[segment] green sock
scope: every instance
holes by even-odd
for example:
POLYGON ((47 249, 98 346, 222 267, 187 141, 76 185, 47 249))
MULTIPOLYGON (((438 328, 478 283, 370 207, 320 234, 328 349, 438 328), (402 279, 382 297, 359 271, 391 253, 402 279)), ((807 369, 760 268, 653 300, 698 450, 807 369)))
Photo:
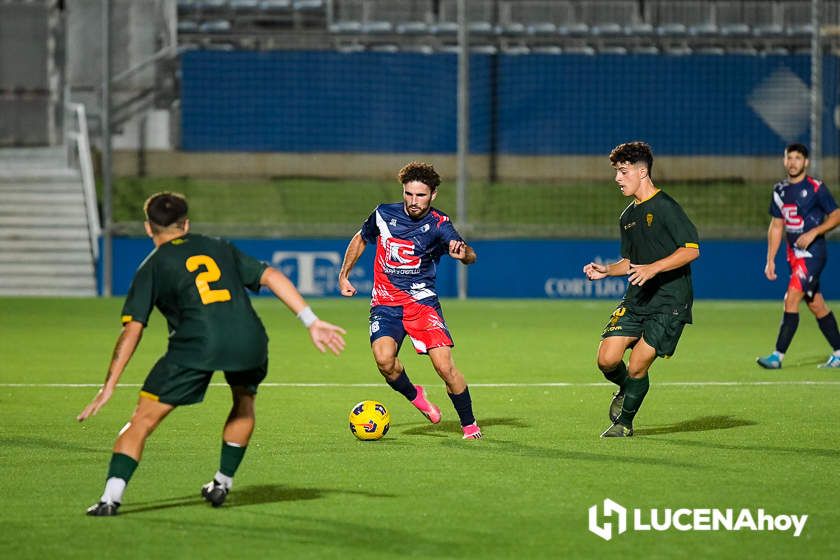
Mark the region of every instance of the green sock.
POLYGON ((627 379, 628 379, 627 368, 624 362, 620 361, 617 367, 613 371, 603 373, 604 377, 611 382, 619 386, 619 387, 623 392, 627 379))
POLYGON ((131 478, 138 465, 138 461, 127 455, 120 453, 113 453, 109 466, 108 474, 106 480, 114 477, 122 479, 128 482, 131 478))
POLYGON ((222 447, 220 465, 219 471, 223 474, 232 478, 235 474, 244 456, 247 446, 238 446, 227 442, 223 442, 222 447))
POLYGON ((643 377, 638 379, 627 377, 624 388, 625 394, 622 410, 617 422, 626 426, 632 427, 633 420, 641 405, 649 388, 649 378, 647 374, 643 377))

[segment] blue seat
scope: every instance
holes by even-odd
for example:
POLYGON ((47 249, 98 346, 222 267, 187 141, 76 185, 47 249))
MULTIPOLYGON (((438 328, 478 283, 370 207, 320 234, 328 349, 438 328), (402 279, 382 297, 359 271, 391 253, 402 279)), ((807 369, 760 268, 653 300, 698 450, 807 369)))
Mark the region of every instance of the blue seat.
POLYGON ((804 24, 793 24, 788 26, 785 33, 789 36, 809 36, 813 34, 813 27, 809 22, 804 24))
POLYGON ((199 31, 203 33, 225 33, 230 31, 232 27, 231 22, 227 20, 213 20, 209 21, 206 21, 200 24, 199 31))
POLYGON ((750 26, 744 23, 729 23, 720 25, 720 30, 721 35, 729 37, 746 37, 751 35, 751 31, 750 26))
POLYGON ((292 5, 291 0, 261 0, 259 3, 258 8, 261 13, 270 15, 277 14, 288 14, 291 10, 292 5))
POLYGON ((397 24, 395 28, 396 33, 403 35, 425 35, 431 32, 430 26, 426 22, 420 21, 412 21, 410 22, 402 22, 397 24))
POLYGON ((589 26, 584 23, 571 23, 569 24, 564 24, 557 27, 557 34, 561 36, 582 37, 589 34, 589 26))
POLYGON ((753 26, 752 31, 753 35, 757 37, 780 37, 784 35, 784 29, 782 25, 778 24, 762 24, 753 26))
POLYGON ((362 31, 362 23, 358 21, 346 20, 341 21, 337 21, 329 25, 329 32, 336 34, 360 34, 362 31))
POLYGON ((653 45, 646 45, 644 46, 638 46, 632 48, 632 54, 649 55, 659 55, 660 53, 659 48, 653 45))
POLYGON ((665 37, 679 37, 687 35, 687 29, 685 25, 681 23, 668 23, 660 25, 656 29, 657 35, 665 37))
POLYGON ((457 34, 458 30, 458 25, 456 22, 448 21, 441 21, 431 26, 431 30, 433 34, 438 35, 453 35, 457 34))
POLYGON ((702 23, 693 25, 688 28, 688 33, 693 36, 700 36, 704 37, 715 36, 720 34, 720 30, 716 24, 709 22, 702 23))
POLYGON ((510 22, 505 24, 501 24, 496 27, 496 32, 498 35, 513 36, 525 36, 528 32, 528 30, 524 23, 518 22, 510 22))
POLYGON ((199 26, 198 22, 190 20, 179 20, 177 26, 177 31, 180 33, 194 33, 199 31, 199 26))
POLYGON ((259 7, 259 0, 230 0, 229 4, 231 9, 237 14, 242 13, 256 13, 259 7))
POLYGON ((563 49, 559 46, 555 45, 544 45, 542 46, 536 46, 532 47, 531 51, 533 54, 537 54, 558 55, 563 53, 563 49))
POLYGON ((650 36, 654 34, 654 28, 652 24, 645 22, 635 23, 624 24, 623 31, 626 36, 650 36))
POLYGON ((598 54, 621 55, 626 55, 628 52, 627 48, 623 46, 606 46, 598 48, 598 54))
POLYGON ((535 36, 554 36, 557 32, 557 28, 555 24, 550 22, 539 22, 527 25, 527 34, 535 36))
POLYGON ((591 56, 596 54, 596 49, 588 45, 581 45, 579 46, 572 46, 564 48, 564 52, 568 54, 575 54, 591 56))
POLYGON ((592 26, 590 30, 591 34, 597 36, 617 36, 623 34, 623 29, 621 25, 617 23, 605 23, 592 26))
POLYGON ((294 11, 301 12, 320 12, 325 10, 325 4, 324 0, 293 0, 292 7, 294 11))
POLYGON ((722 55, 726 53, 726 51, 723 47, 715 46, 703 46, 695 49, 695 54, 710 55, 722 55))
POLYGON ((393 24, 388 21, 367 21, 362 24, 362 32, 366 34, 387 34, 393 32, 393 24))

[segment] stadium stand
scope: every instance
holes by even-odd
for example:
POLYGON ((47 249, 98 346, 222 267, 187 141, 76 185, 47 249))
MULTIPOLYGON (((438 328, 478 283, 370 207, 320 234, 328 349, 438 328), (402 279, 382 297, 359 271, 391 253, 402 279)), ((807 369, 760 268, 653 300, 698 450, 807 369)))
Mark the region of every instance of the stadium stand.
MULTIPOLYGON (((479 50, 501 52, 536 52, 540 49, 567 51, 572 50, 618 53, 660 52, 703 53, 732 52, 764 54, 792 53, 808 49, 811 32, 809 0, 606 0, 595 2, 580 0, 471 0, 467 3, 470 32, 479 50)), ((365 49, 390 52, 394 49, 413 52, 430 49, 450 51, 457 32, 457 0, 177 0, 179 42, 204 47, 216 44, 234 45, 244 49, 305 49, 330 50, 365 49)), ((840 12, 840 0, 825 0, 822 5, 827 21, 836 21, 840 12)), ((836 49, 837 34, 828 34, 829 48, 836 49)))

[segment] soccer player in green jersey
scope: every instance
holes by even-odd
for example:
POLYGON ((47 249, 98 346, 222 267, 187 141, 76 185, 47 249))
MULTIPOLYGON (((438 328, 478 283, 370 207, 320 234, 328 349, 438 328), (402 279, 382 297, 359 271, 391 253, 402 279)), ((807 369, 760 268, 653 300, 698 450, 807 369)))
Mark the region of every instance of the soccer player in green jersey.
POLYGON ((122 311, 123 329, 117 340, 104 384, 90 404, 76 417, 80 422, 97 413, 108 401, 139 342, 153 308, 157 307, 167 320, 169 333, 167 353, 153 366, 142 388, 137 406, 130 420, 120 432, 113 449, 104 492, 100 500, 86 511, 90 516, 115 516, 122 500, 124 490, 140 460, 146 439, 175 407, 202 402, 213 372, 221 369, 232 392, 233 404, 223 428, 220 467, 213 480, 202 487, 202 496, 215 507, 222 505, 232 485, 232 479, 243 457, 255 425, 255 398, 258 386, 268 372, 267 334, 250 301, 246 289, 256 292, 264 285, 289 308, 305 325, 315 346, 323 353, 328 349, 337 355, 344 349, 343 329, 317 318, 290 280, 279 271, 243 253, 226 241, 189 233, 186 199, 177 194, 164 192, 151 196, 145 203, 145 229, 156 247, 136 271, 122 311))
POLYGON ((685 324, 691 323, 693 296, 690 263, 699 257, 699 243, 696 228, 676 201, 654 185, 651 178, 653 156, 649 145, 643 142, 629 142, 617 146, 610 154, 610 160, 616 171, 615 179, 623 195, 634 199, 620 216, 621 260, 611 264, 589 263, 582 269, 590 280, 599 280, 609 276, 628 276, 629 283, 624 296, 605 327, 598 353, 598 366, 606 378, 620 387, 612 399, 609 412, 612 424, 600 437, 628 437, 633 435, 633 421, 649 389, 648 370, 657 357, 670 357, 674 353, 685 324), (624 352, 631 349, 628 365, 623 362, 624 352))

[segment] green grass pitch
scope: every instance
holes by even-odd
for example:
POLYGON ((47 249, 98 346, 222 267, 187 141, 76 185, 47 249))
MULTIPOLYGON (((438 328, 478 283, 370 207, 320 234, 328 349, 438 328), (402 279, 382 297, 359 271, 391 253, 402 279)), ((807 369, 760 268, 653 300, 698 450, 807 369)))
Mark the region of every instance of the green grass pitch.
POLYGON ((301 325, 275 300, 260 297, 255 303, 271 336, 270 374, 258 397, 258 426, 227 503, 215 511, 199 498, 199 488, 217 470, 221 428, 230 399, 224 386, 212 385, 203 404, 177 409, 148 441, 143 460, 127 490, 121 516, 112 519, 86 518, 83 510, 100 496, 112 443, 136 403, 138 386, 165 346, 164 320, 156 313, 112 401, 95 417, 80 425, 74 418, 94 394, 102 380, 119 327, 120 299, 0 299, 0 558, 349 558, 358 556, 448 558, 838 558, 840 438, 833 413, 840 401, 840 371, 816 369, 829 350, 807 310, 782 371, 760 371, 753 358, 772 349, 781 312, 780 302, 696 302, 694 325, 687 328, 674 359, 657 361, 651 373, 652 388, 636 422, 637 438, 601 441, 612 389, 597 372, 594 361, 600 330, 615 302, 498 300, 444 301, 443 308, 456 341, 455 360, 470 382, 476 414, 486 435, 482 441, 462 441, 454 412, 428 360, 404 346, 401 356, 413 381, 426 384, 445 414, 442 424, 433 426, 383 383, 374 367, 367 339, 367 302, 361 297, 350 300, 312 300, 319 315, 348 328, 347 351, 339 358, 314 351, 301 325), (629 508, 762 508, 773 514, 809 515, 802 537, 786 532, 627 532, 607 542, 588 531, 588 508, 609 498, 629 508), (367 398, 381 400, 391 409, 392 429, 382 441, 360 443, 348 432, 347 416, 352 404, 367 398))

